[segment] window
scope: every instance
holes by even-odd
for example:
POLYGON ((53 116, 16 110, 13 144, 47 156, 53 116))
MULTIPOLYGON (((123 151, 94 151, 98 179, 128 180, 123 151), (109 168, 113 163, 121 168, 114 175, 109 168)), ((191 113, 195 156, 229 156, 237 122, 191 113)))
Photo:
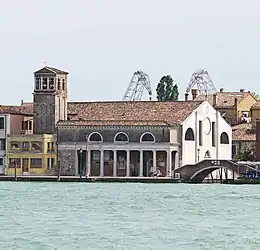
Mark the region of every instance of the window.
POLYGON ((49 89, 52 90, 54 89, 54 78, 49 78, 49 89))
POLYGON ((0 166, 3 166, 4 164, 4 159, 2 158, 0 158, 0 166))
POLYGON ((0 139, 0 150, 4 150, 5 152, 6 148, 6 140, 4 139, 0 139))
POLYGON ((35 85, 35 89, 38 90, 41 88, 41 78, 39 77, 37 77, 35 81, 36 81, 35 85))
POLYGON ((28 172, 29 170, 29 159, 27 158, 23 158, 22 161, 22 172, 28 172))
POLYGON ((47 77, 43 78, 43 83, 42 88, 46 90, 48 85, 47 84, 47 78, 45 78, 47 77))
POLYGON ((0 130, 4 130, 5 128, 5 118, 4 117, 0 117, 0 130))
POLYGON ((26 121, 22 121, 22 130, 32 130, 32 121, 30 120, 26 121))
POLYGON ((210 151, 206 151, 204 159, 205 158, 211 158, 211 156, 210 151))
POLYGON ((117 142, 128 142, 129 140, 128 136, 127 135, 127 134, 120 132, 121 133, 117 133, 115 136, 115 137, 114 141, 117 142))
POLYGON ((42 142, 33 142, 31 143, 32 145, 32 151, 42 151, 42 142))
POLYGON ((202 135, 202 121, 199 121, 199 145, 202 146, 202 138, 203 140, 202 135))
POLYGON ((60 90, 60 79, 58 77, 57 89, 60 90))
POLYGON ((31 167, 32 168, 42 168, 42 159, 40 158, 32 158, 30 159, 31 167))
POLYGON ((232 144, 232 158, 234 158, 236 156, 237 152, 237 145, 236 144, 232 144))
POLYGON ((226 132, 223 132, 221 135, 220 139, 220 143, 223 144, 229 144, 229 138, 226 132))
POLYGON ((103 140, 102 136, 98 133, 97 132, 93 132, 95 133, 90 134, 89 139, 89 141, 96 142, 102 142, 103 140))
POLYGON ((22 142, 22 151, 29 151, 29 142, 22 142))
POLYGON ((18 142, 11 142, 10 145, 10 149, 13 150, 19 150, 20 148, 20 143, 18 142))
POLYGON ((155 138, 153 134, 148 132, 147 132, 143 134, 140 139, 140 142, 155 142, 155 138))
POLYGON ((212 146, 215 147, 216 145, 216 141, 215 128, 215 124, 216 126, 215 122, 212 122, 212 146))
POLYGON ((28 121, 29 125, 28 128, 29 126, 29 130, 32 130, 32 121, 28 121))
POLYGON ((193 128, 188 128, 186 131, 185 136, 185 140, 190 141, 194 141, 195 140, 194 137, 194 133, 192 129, 193 128))
POLYGON ((21 164, 21 159, 19 158, 10 158, 9 161, 9 168, 16 168, 14 167, 20 168, 21 164))
POLYGON ((54 158, 48 158, 48 169, 50 170, 54 168, 54 158))
POLYGON ((62 90, 65 90, 65 79, 62 79, 62 90))

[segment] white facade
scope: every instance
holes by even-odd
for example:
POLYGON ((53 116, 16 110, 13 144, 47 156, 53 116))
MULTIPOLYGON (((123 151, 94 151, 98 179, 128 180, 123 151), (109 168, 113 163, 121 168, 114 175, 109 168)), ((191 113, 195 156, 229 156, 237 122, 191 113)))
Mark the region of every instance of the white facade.
MULTIPOLYGON (((213 108, 206 100, 196 109, 192 113, 182 124, 182 155, 181 166, 195 164, 206 159, 223 160, 232 160, 232 129, 230 125, 222 118, 220 113, 213 108), (193 138, 189 138, 191 130, 193 133, 193 138)), ((213 178, 218 178, 219 175, 218 170, 213 173, 213 178)))
POLYGON ((10 115, 6 114, 8 115, 0 115, 0 174, 4 174, 5 172, 5 168, 7 164, 6 151, 6 142, 7 134, 10 134, 10 115))

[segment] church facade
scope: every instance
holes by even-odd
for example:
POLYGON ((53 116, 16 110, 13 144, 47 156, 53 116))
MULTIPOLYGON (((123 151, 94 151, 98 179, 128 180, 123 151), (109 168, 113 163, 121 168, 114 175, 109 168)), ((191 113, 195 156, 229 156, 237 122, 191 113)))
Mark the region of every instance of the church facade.
POLYGON ((152 176, 173 177, 175 169, 188 164, 194 164, 205 159, 231 159, 232 135, 232 129, 215 109, 206 101, 183 101, 171 102, 141 101, 125 102, 121 101, 107 102, 67 102, 67 96, 68 73, 54 68, 45 67, 35 73, 34 104, 34 134, 57 134, 57 147, 58 167, 60 175, 74 175, 124 177, 145 177, 152 176))

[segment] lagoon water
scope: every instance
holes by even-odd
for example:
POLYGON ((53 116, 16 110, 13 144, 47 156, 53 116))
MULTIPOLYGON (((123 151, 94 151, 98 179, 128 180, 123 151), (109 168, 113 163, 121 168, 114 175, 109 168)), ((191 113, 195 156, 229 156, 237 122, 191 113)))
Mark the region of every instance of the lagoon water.
POLYGON ((216 184, 212 185, 166 184, 132 184, 116 183, 112 184, 98 183, 30 183, 0 182, 1 209, 0 218, 0 250, 6 250, 43 250, 47 249, 70 250, 75 249, 92 250, 109 249, 128 250, 176 250, 181 249, 185 250, 222 249, 260 249, 260 186, 234 186, 216 184))

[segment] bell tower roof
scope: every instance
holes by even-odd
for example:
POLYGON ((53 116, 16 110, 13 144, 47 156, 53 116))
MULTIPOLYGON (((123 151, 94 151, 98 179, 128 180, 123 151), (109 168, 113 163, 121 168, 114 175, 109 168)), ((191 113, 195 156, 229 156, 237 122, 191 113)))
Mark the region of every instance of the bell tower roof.
POLYGON ((45 66, 45 67, 33 73, 36 74, 64 74, 68 75, 69 73, 65 71, 55 68, 47 66, 45 66))

